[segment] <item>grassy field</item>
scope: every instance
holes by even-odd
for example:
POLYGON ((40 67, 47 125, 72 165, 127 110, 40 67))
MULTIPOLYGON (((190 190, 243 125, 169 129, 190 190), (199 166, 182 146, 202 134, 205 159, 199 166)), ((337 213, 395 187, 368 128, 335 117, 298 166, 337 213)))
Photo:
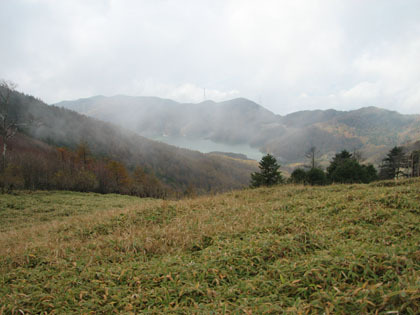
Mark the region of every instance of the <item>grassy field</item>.
POLYGON ((337 185, 324 187, 287 186, 230 192, 225 194, 178 201, 139 199, 134 197, 63 192, 19 192, 15 195, 0 195, 0 314, 53 313, 59 314, 78 313, 97 314, 117 312, 121 313, 218 314, 225 313, 244 314, 277 313, 415 314, 420 312, 420 180, 408 180, 397 182, 383 182, 366 185, 337 185))

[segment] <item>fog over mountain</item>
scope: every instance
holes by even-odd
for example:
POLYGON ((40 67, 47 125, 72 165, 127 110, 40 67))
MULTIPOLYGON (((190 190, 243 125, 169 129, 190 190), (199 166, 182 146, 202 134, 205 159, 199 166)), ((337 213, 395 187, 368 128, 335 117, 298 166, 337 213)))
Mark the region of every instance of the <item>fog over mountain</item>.
MULTIPOLYGON (((250 173, 257 169, 255 162, 224 156, 220 154, 207 154, 175 147, 164 143, 147 139, 134 132, 107 122, 101 121, 64 108, 49 106, 38 99, 18 92, 12 92, 10 100, 10 108, 9 117, 16 117, 19 123, 34 120, 38 123, 22 127, 21 131, 31 140, 26 146, 30 149, 39 145, 39 141, 50 146, 50 150, 54 150, 58 147, 65 147, 73 150, 82 143, 86 143, 94 158, 112 159, 123 163, 130 171, 138 166, 157 177, 165 185, 177 193, 193 188, 197 193, 224 191, 248 186, 250 173)), ((17 146, 12 138, 9 143, 10 150, 17 146)))
POLYGON ((245 144, 264 152, 273 153, 284 165, 304 162, 305 152, 312 146, 316 146, 322 159, 327 160, 334 154, 343 149, 360 151, 369 162, 378 163, 386 150, 395 145, 399 145, 418 139, 420 135, 420 115, 403 115, 396 112, 374 107, 367 107, 352 111, 324 110, 301 111, 282 116, 273 113, 255 102, 242 98, 221 102, 208 101, 196 104, 190 103, 179 103, 171 100, 154 97, 137 97, 119 95, 111 97, 99 96, 71 101, 61 102, 55 105, 75 110, 90 116, 124 126, 146 137, 170 142, 180 138, 192 141, 199 139, 232 146, 245 144))
POLYGON ((368 161, 377 163, 391 146, 415 140, 418 135, 418 115, 420 107, 420 2, 415 0, 336 1, 332 0, 269 0, 159 1, 127 0, 123 1, 101 0, 84 1, 15 0, 0 2, 0 18, 3 22, 0 32, 0 78, 17 83, 19 90, 35 95, 50 104, 87 96, 77 104, 63 104, 93 117, 120 125, 148 138, 204 152, 229 152, 259 159, 262 152, 272 152, 285 166, 300 163, 309 147, 316 146, 325 162, 339 149, 362 150, 368 161), (123 95, 152 95, 160 98, 128 97, 123 95), (89 99, 93 95, 106 95, 89 99))

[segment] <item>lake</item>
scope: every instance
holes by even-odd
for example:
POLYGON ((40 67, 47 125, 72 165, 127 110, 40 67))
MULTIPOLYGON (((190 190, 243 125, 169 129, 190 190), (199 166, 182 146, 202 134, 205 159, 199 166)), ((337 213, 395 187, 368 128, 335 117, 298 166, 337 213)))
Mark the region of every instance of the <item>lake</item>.
POLYGON ((185 137, 165 136, 154 137, 153 141, 154 140, 159 141, 182 148, 199 151, 203 153, 207 153, 215 151, 236 153, 245 154, 248 158, 253 159, 259 161, 264 154, 260 152, 257 148, 250 147, 249 145, 245 144, 232 145, 214 142, 214 141, 206 139, 194 139, 185 137))

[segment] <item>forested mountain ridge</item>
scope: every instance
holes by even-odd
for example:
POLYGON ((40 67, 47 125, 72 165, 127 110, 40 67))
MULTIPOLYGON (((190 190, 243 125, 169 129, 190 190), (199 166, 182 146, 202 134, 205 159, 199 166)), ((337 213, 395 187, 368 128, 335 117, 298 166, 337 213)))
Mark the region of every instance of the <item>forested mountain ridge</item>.
POLYGON ((82 142, 86 143, 94 156, 118 161, 124 163, 128 169, 133 169, 138 166, 153 174, 166 185, 179 192, 193 189, 198 193, 202 192, 221 191, 248 186, 250 173, 256 169, 256 165, 233 159, 227 159, 219 156, 203 154, 199 152, 179 148, 147 139, 131 131, 126 130, 113 124, 82 115, 74 111, 54 106, 50 106, 38 99, 15 91, 11 96, 10 105, 11 115, 21 121, 27 121, 31 120, 37 122, 19 130, 29 137, 36 139, 54 147, 66 147, 73 150, 82 142))
POLYGON ((72 101, 59 102, 57 106, 67 107, 97 118, 123 125, 145 136, 152 137, 164 135, 208 139, 225 144, 248 144, 265 152, 272 153, 286 165, 303 162, 305 153, 310 147, 315 146, 325 161, 341 150, 360 150, 369 162, 378 163, 388 149, 420 138, 420 115, 403 115, 396 112, 374 107, 367 107, 352 111, 322 110, 301 111, 282 116, 274 114, 260 105, 249 100, 241 98, 218 103, 211 101, 194 104, 185 104, 154 97, 132 97, 120 95, 111 97, 100 96, 72 101))

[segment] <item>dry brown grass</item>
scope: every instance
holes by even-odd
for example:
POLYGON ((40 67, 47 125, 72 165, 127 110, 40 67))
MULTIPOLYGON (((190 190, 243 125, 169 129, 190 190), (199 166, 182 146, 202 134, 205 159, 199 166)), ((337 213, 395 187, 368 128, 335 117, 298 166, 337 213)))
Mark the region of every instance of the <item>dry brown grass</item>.
MULTIPOLYGON (((26 223, 11 220, 0 235, 0 268, 3 284, 0 295, 4 300, 4 311, 17 313, 19 309, 31 313, 42 311, 61 313, 66 312, 91 311, 100 313, 114 311, 186 312, 235 311, 274 312, 284 311, 297 312, 314 311, 352 313, 399 310, 408 313, 418 311, 420 248, 420 181, 412 180, 398 183, 390 182, 368 185, 337 185, 325 187, 286 186, 240 191, 177 201, 145 200, 117 195, 92 204, 94 196, 74 193, 54 193, 49 197, 69 206, 85 210, 73 211, 71 216, 54 217, 45 223, 36 212, 32 217, 28 211, 26 223), (52 302, 44 303, 45 295, 56 297, 52 302), (105 287, 115 294, 104 294, 105 287), (134 294, 142 297, 132 300, 134 294)), ((7 196, 3 196, 2 204, 10 204, 7 196)), ((7 209, 2 213, 7 217, 7 209)))

